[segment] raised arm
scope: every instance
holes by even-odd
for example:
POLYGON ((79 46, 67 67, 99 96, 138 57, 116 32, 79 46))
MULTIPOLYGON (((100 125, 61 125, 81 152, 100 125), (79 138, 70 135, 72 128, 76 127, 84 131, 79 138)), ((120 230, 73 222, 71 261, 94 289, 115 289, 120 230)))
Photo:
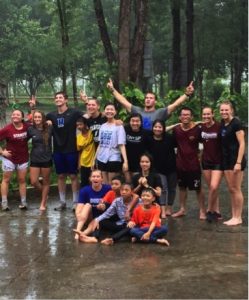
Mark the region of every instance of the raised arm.
POLYGON ((186 87, 185 92, 184 94, 177 99, 176 99, 174 103, 170 104, 168 107, 168 113, 170 114, 174 111, 182 104, 187 100, 188 100, 190 96, 194 93, 194 89, 193 82, 192 80, 189 85, 186 87))
POLYGON ((111 79, 110 78, 108 84, 107 82, 107 87, 112 93, 116 100, 129 112, 131 112, 131 110, 132 104, 121 94, 115 89, 113 83, 111 79))

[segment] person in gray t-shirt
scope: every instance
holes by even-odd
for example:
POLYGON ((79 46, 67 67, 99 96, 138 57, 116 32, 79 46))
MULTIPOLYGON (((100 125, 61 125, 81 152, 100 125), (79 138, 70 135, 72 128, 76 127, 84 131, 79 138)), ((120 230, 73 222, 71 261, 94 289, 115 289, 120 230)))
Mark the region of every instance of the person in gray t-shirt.
POLYGON ((164 108, 155 109, 156 103, 156 95, 151 92, 147 92, 145 96, 144 105, 144 109, 137 106, 132 105, 127 99, 114 88, 111 78, 107 84, 107 88, 111 91, 118 102, 130 113, 140 113, 143 118, 143 128, 146 129, 151 130, 153 121, 157 119, 164 121, 166 121, 172 112, 176 110, 176 108, 186 101, 194 92, 193 81, 187 86, 184 94, 177 99, 171 104, 164 108))

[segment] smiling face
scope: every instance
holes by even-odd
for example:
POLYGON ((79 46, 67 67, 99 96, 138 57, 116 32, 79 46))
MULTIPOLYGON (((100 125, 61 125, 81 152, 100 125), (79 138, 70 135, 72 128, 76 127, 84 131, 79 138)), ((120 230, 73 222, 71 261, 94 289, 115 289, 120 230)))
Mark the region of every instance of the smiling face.
POLYGON ((114 118, 116 114, 116 110, 114 105, 112 104, 108 104, 105 108, 104 113, 105 111, 105 115, 107 119, 112 119, 114 118))
POLYGON ((87 108, 87 112, 89 115, 90 116, 95 116, 99 114, 100 106, 96 100, 97 99, 91 99, 88 101, 87 108))
POLYGON ((39 112, 35 112, 33 115, 33 121, 34 125, 39 127, 42 126, 44 121, 43 118, 42 114, 39 112))
POLYGON ((142 201, 144 206, 147 207, 151 206, 154 201, 155 201, 155 197, 152 193, 151 191, 146 190, 142 192, 141 197, 142 201))
POLYGON ((132 117, 130 120, 130 126, 132 130, 138 132, 140 130, 141 126, 142 122, 141 124, 141 119, 138 117, 132 117))
POLYGON ((214 115, 212 109, 208 107, 207 107, 203 109, 202 112, 202 119, 204 123, 209 124, 213 123, 214 121, 214 115))
POLYGON ((190 110, 184 109, 183 109, 180 114, 179 119, 181 123, 187 125, 185 124, 190 124, 193 118, 192 112, 190 110))
POLYGON ((141 155, 140 162, 140 166, 142 171, 144 172, 149 171, 151 166, 151 162, 148 156, 144 155, 142 157, 141 155))
POLYGON ((222 119, 226 122, 227 120, 228 122, 233 118, 233 114, 234 112, 230 104, 228 103, 224 103, 220 105, 220 115, 222 119))
POLYGON ((130 184, 123 184, 121 188, 120 193, 124 200, 129 199, 130 199, 130 198, 132 195, 132 189, 130 184))
POLYGON ((12 123, 17 124, 18 124, 22 123, 23 119, 23 113, 19 110, 14 110, 11 115, 11 119, 12 123))
POLYGON ((160 122, 157 122, 153 125, 153 129, 152 129, 154 136, 158 137, 162 137, 164 132, 164 128, 160 122))
POLYGON ((54 101, 56 106, 58 107, 62 107, 67 106, 67 104, 68 100, 66 99, 64 94, 63 93, 59 93, 55 95, 54 101))

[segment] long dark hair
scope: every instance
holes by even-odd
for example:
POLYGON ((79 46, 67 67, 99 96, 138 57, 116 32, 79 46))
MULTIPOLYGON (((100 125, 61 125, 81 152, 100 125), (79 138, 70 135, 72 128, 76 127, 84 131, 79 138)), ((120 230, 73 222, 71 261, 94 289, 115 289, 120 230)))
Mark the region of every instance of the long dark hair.
MULTIPOLYGON (((46 121, 46 117, 44 113, 43 112, 39 110, 35 110, 33 114, 34 117, 35 113, 37 113, 41 114, 42 118, 42 129, 41 134, 42 132, 43 141, 46 147, 49 145, 49 127, 46 121)), ((36 129, 38 127, 33 123, 33 125, 36 129)))

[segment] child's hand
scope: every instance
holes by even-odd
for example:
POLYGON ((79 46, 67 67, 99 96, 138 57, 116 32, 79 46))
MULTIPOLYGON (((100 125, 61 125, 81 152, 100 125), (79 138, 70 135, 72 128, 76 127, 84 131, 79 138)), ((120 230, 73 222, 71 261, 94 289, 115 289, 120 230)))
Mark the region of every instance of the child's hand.
POLYGON ((141 238, 141 240, 149 240, 150 238, 150 234, 151 233, 147 232, 146 233, 145 232, 141 238))
POLYGON ((124 217, 125 219, 125 221, 129 221, 130 219, 130 212, 131 211, 127 210, 124 217))
POLYGON ((136 224, 132 221, 129 221, 129 223, 127 225, 128 228, 131 228, 135 227, 136 224))
POLYGON ((100 203, 95 207, 99 210, 104 211, 106 209, 106 205, 104 203, 100 203))

